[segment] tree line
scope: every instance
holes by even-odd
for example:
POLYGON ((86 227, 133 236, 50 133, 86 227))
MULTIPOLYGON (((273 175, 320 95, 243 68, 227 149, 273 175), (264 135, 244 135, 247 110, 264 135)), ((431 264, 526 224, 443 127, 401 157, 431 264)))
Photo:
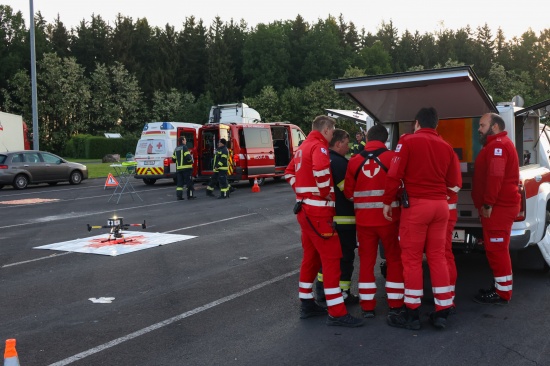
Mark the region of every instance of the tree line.
MULTIPOLYGON (((528 28, 521 36, 508 40, 500 28, 494 36, 487 25, 473 29, 467 27, 456 30, 442 29, 436 32, 399 31, 392 22, 382 22, 374 34, 345 21, 342 15, 308 23, 299 15, 294 19, 249 27, 244 20, 225 22, 218 16, 208 25, 192 16, 186 18, 179 30, 168 24, 163 28, 150 26, 145 18, 134 19, 119 14, 112 25, 97 14, 68 31, 59 17, 49 24, 38 11, 34 19, 40 137, 40 148, 61 152, 68 138, 77 134, 100 134, 104 131, 138 135, 146 121, 179 121, 206 123, 211 105, 243 101, 259 111, 264 121, 291 121, 309 132, 311 120, 326 108, 353 109, 355 105, 334 91, 332 79, 470 64, 495 101, 510 101, 514 95, 521 95, 527 104, 550 98, 550 28, 537 34, 528 28)), ((32 121, 31 99, 29 33, 21 12, 15 12, 8 6, 0 4, 0 109, 23 115, 26 121, 32 121)), ((357 129, 349 122, 343 126, 350 130, 357 129)))

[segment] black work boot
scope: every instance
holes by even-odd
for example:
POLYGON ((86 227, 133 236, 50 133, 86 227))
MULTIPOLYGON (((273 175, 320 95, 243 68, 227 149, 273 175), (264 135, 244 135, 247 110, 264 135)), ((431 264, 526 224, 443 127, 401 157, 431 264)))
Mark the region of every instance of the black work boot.
POLYGON ((206 191, 206 195, 208 196, 215 197, 215 196, 212 190, 207 189, 206 191))
POLYGON ((187 194, 187 198, 188 200, 192 200, 198 198, 194 195, 194 191, 188 191, 187 194))
POLYGON ((326 300, 324 290, 324 283, 317 280, 315 286, 315 293, 316 301, 321 302, 325 302, 326 300))
POLYGON ((477 303, 484 304, 500 305, 504 305, 508 304, 509 301, 504 299, 497 294, 495 290, 492 291, 483 293, 479 293, 474 296, 473 301, 477 303))
POLYGON ((404 311, 397 313, 390 312, 387 317, 388 325, 395 327, 403 328, 411 330, 418 330, 421 328, 420 323, 419 309, 412 309, 406 308, 404 311))
POLYGON ((354 317, 348 313, 344 316, 340 317, 334 317, 329 315, 326 322, 327 325, 332 326, 355 327, 359 327, 364 325, 364 320, 359 318, 354 317))
POLYGON ((351 293, 350 290, 345 290, 347 291, 342 291, 342 297, 343 295, 344 302, 346 305, 357 304, 359 303, 359 298, 358 296, 351 293))
POLYGON ((301 302, 300 313, 300 319, 304 319, 316 316, 320 316, 325 315, 327 314, 327 310, 325 307, 321 306, 311 299, 307 300, 302 300, 301 302))
POLYGON ((430 313, 429 318, 430 316, 430 321, 433 326, 438 329, 445 329, 447 321, 447 318, 449 314, 451 308, 447 308, 449 309, 446 309, 430 313))

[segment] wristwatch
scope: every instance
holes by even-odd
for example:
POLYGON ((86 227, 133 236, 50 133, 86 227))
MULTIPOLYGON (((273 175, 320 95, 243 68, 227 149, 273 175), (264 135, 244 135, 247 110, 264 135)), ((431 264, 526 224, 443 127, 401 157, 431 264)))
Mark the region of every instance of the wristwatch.
POLYGON ((488 210, 492 208, 492 206, 487 204, 484 204, 483 207, 484 209, 488 210))

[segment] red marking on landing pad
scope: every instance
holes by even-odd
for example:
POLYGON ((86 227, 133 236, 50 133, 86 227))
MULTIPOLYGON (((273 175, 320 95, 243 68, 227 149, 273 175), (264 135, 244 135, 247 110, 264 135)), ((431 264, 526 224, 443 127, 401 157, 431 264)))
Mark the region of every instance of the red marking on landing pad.
POLYGON ((144 243, 145 236, 133 236, 126 241, 122 238, 113 240, 105 241, 105 239, 92 239, 90 244, 86 245, 86 247, 99 248, 116 245, 125 245, 129 246, 140 245, 144 243))
POLYGON ((47 199, 35 198, 31 198, 29 199, 14 200, 8 201, 0 201, 0 204, 15 205, 30 204, 39 203, 52 202, 59 201, 59 199, 47 199))

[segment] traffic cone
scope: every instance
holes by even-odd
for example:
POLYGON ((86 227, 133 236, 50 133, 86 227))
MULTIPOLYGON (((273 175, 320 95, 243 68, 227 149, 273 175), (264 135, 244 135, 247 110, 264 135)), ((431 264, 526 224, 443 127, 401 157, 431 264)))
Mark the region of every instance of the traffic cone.
POLYGON ((255 192, 260 192, 260 188, 258 184, 257 178, 254 179, 254 184, 252 188, 252 192, 257 193, 255 192))
POLYGON ((20 366, 20 365, 16 349, 16 339, 7 339, 6 342, 4 357, 4 366, 20 366))

